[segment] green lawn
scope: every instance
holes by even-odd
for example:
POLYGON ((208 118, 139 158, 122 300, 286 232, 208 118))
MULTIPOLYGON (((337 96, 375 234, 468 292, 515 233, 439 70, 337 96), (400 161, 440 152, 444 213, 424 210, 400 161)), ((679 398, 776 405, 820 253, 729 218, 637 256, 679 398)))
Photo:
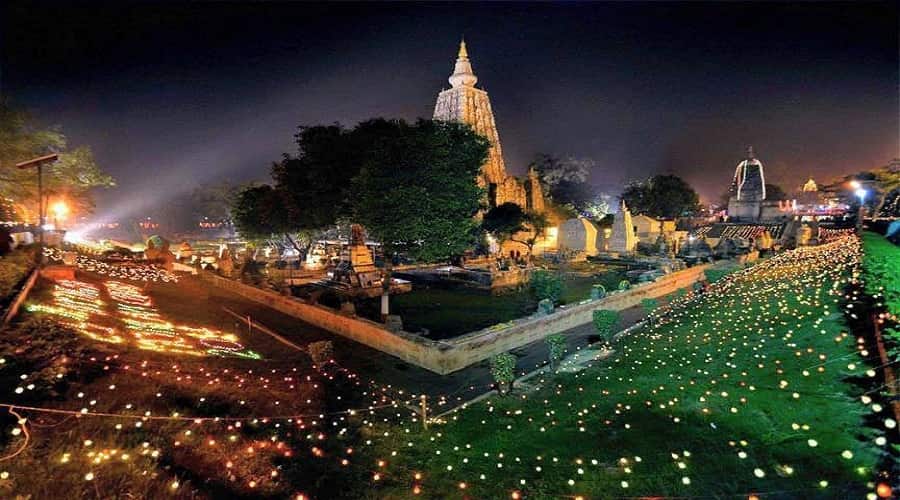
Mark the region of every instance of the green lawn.
POLYGON ((863 270, 866 283, 866 291, 873 296, 883 295, 885 299, 885 304, 890 312, 895 315, 900 315, 900 246, 894 245, 882 236, 876 233, 866 232, 863 236, 865 255, 863 263, 863 270))
POLYGON ((416 487, 425 498, 578 498, 665 496, 717 496, 758 494, 763 498, 864 498, 878 457, 877 430, 863 426, 863 416, 875 410, 862 402, 863 389, 848 382, 848 377, 867 377, 854 337, 847 334, 839 304, 845 281, 858 264, 859 244, 851 239, 783 254, 724 278, 692 304, 675 308, 665 321, 620 340, 612 357, 580 373, 559 375, 545 381, 541 389, 475 404, 424 431, 412 424, 403 429, 391 428, 374 443, 376 456, 386 461, 370 479, 372 498, 411 498, 416 487))
MULTIPOLYGON (((537 300, 529 288, 496 295, 484 291, 463 287, 449 289, 436 287, 416 288, 413 292, 392 298, 392 311, 401 316, 408 331, 418 331, 424 328, 428 329, 430 338, 442 339, 456 336, 533 314, 537 308, 537 300)), ((614 290, 623 276, 622 272, 610 271, 597 278, 591 277, 571 277, 564 279, 560 304, 576 303, 590 297, 590 289, 595 284, 602 284, 609 290, 614 290)))

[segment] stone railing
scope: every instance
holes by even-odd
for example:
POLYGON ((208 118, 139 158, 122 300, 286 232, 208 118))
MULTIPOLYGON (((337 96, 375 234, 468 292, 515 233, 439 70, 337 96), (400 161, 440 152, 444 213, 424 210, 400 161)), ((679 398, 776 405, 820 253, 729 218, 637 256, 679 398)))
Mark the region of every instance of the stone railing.
POLYGON ((222 288, 333 333, 353 340, 439 374, 452 373, 502 352, 512 350, 539 340, 551 334, 563 332, 591 322, 595 309, 623 310, 638 305, 642 299, 660 297, 692 285, 703 278, 706 266, 698 266, 664 276, 655 281, 639 285, 627 290, 613 293, 604 298, 567 307, 545 316, 522 318, 501 327, 491 327, 445 341, 435 341, 411 333, 389 331, 381 324, 354 316, 346 315, 320 305, 306 303, 297 299, 204 272, 199 277, 217 287, 222 288))

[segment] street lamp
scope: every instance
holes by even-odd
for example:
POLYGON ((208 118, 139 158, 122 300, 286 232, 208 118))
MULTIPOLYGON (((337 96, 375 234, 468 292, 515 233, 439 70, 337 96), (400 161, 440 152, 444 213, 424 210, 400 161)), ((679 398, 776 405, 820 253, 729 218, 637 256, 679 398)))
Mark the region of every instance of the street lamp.
POLYGON ((38 226, 39 236, 39 246, 43 252, 44 238, 44 231, 43 227, 45 222, 45 216, 43 196, 43 187, 42 172, 44 164, 52 163, 58 161, 58 154, 53 153, 47 155, 35 158, 22 162, 16 164, 16 167, 21 169, 36 168, 37 173, 39 216, 38 226))
POLYGON ((861 233, 863 221, 863 216, 864 202, 867 194, 867 190, 860 187, 858 182, 852 181, 857 184, 854 193, 859 199, 859 208, 857 218, 857 232, 861 233))
POLYGON ((54 227, 58 232, 60 229, 59 223, 60 219, 64 219, 69 212, 69 208, 64 201, 56 201, 51 208, 54 215, 54 227))

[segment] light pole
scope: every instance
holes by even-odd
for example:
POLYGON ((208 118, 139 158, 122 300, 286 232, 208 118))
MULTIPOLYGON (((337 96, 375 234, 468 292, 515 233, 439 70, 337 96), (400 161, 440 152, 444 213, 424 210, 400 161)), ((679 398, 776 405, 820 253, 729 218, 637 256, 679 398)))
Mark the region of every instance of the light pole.
POLYGON ((38 227, 39 237, 39 250, 42 254, 44 243, 44 232, 45 216, 43 196, 43 187, 42 172, 44 164, 52 163, 58 161, 58 154, 54 153, 35 158, 22 162, 16 164, 16 167, 21 169, 36 168, 37 172, 38 195, 39 215, 38 227))
POLYGON ((854 194, 858 197, 859 201, 859 206, 857 216, 857 221, 856 225, 857 233, 861 234, 863 222, 864 201, 867 195, 867 190, 863 188, 861 183, 856 180, 850 181, 850 185, 854 190, 854 194))
POLYGON ((866 190, 862 188, 858 188, 854 192, 859 199, 859 209, 857 219, 857 232, 861 234, 863 224, 864 202, 867 194, 866 190))

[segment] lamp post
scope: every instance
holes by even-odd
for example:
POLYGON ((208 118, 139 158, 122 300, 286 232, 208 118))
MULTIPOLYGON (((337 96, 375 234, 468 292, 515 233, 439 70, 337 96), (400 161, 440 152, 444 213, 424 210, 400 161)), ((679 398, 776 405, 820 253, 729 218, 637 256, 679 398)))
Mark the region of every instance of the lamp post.
POLYGON ((42 175, 43 165, 58 161, 58 153, 51 154, 35 158, 22 162, 16 164, 16 167, 21 169, 36 168, 37 172, 38 195, 39 215, 38 227, 39 237, 39 249, 42 254, 44 243, 44 233, 45 215, 43 195, 43 184, 42 175))
POLYGON ((861 234, 863 222, 864 201, 867 194, 866 190, 862 188, 857 188, 854 193, 859 199, 859 209, 857 219, 857 232, 861 234))

